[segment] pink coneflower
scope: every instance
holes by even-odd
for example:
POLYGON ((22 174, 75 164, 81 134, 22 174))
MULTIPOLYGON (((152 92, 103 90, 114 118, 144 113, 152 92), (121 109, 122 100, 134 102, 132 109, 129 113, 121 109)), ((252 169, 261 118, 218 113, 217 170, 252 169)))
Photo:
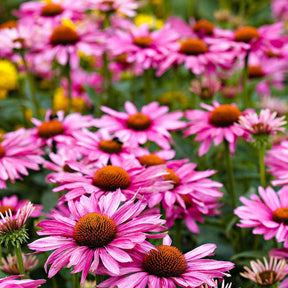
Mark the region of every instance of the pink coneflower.
POLYGON ((195 141, 202 142, 198 152, 199 156, 204 155, 209 149, 211 145, 212 141, 214 141, 214 145, 217 146, 224 140, 229 141, 229 147, 231 152, 234 153, 236 146, 237 137, 242 136, 244 134, 243 130, 235 125, 239 119, 242 114, 238 107, 233 104, 220 105, 218 102, 214 101, 212 106, 201 103, 201 106, 209 111, 195 110, 186 110, 185 116, 192 122, 188 123, 188 127, 184 134, 185 138, 187 136, 197 134, 195 141))
POLYGON ((262 96, 260 99, 260 104, 259 102, 258 106, 263 109, 268 109, 272 111, 277 113, 277 116, 281 116, 287 114, 288 112, 288 105, 287 101, 281 99, 277 97, 273 97, 266 95, 268 96, 262 96))
POLYGON ((140 147, 136 146, 129 142, 122 142, 119 138, 111 136, 107 131, 103 130, 95 133, 87 130, 82 131, 73 134, 77 142, 76 144, 81 152, 83 156, 87 157, 91 162, 99 162, 105 165, 111 164, 120 166, 125 160, 125 158, 129 158, 135 154, 141 153, 138 150, 142 150, 140 147))
POLYGON ((132 254, 133 262, 128 264, 122 264, 120 270, 121 277, 113 277, 99 284, 98 287, 106 287, 113 288, 116 286, 119 288, 132 288, 139 287, 143 288, 147 286, 149 288, 175 288, 177 284, 180 287, 196 287, 206 283, 214 287, 216 284, 213 279, 227 275, 225 272, 233 268, 234 264, 230 262, 212 260, 210 259, 202 259, 203 257, 212 256, 216 246, 215 244, 205 244, 183 255, 176 247, 171 246, 171 238, 165 237, 162 245, 153 248, 148 251, 139 252, 132 254))
MULTIPOLYGON (((18 202, 18 197, 15 195, 10 196, 12 197, 4 197, 2 198, 4 199, 0 200, 0 212, 5 215, 5 212, 11 210, 13 216, 14 215, 18 213, 16 212, 24 207, 29 201, 27 200, 19 200, 18 202)), ((34 204, 35 209, 31 215, 30 217, 38 217, 41 215, 43 206, 34 204)))
MULTIPOLYGON (((0 269, 6 273, 10 274, 11 275, 19 275, 20 273, 18 261, 16 256, 13 256, 9 254, 6 259, 4 258, 2 258, 2 264, 0 265, 0 269)), ((22 257, 24 269, 25 273, 31 271, 38 263, 38 259, 37 261, 36 257, 31 255, 26 257, 22 252, 22 257)))
POLYGON ((92 122, 93 117, 90 115, 83 116, 78 113, 73 113, 65 116, 63 111, 59 111, 54 115, 51 110, 47 110, 44 122, 38 119, 32 118, 31 122, 37 127, 32 129, 32 136, 37 139, 41 139, 41 146, 45 145, 52 146, 53 140, 57 143, 73 144, 75 140, 72 135, 75 132, 88 127, 92 126, 92 122))
POLYGON ((100 198, 98 201, 94 194, 89 198, 85 196, 81 197, 79 202, 68 202, 70 213, 69 217, 54 214, 55 220, 44 220, 37 225, 44 229, 37 233, 41 235, 48 235, 50 236, 38 240, 28 245, 30 249, 35 250, 38 252, 48 251, 56 249, 48 258, 45 266, 52 264, 47 277, 52 278, 60 269, 67 265, 68 268, 74 266, 73 274, 82 271, 81 284, 83 284, 88 274, 89 270, 96 273, 100 260, 109 272, 113 275, 120 275, 119 264, 122 263, 132 262, 132 257, 124 250, 133 249, 136 244, 144 243, 146 238, 160 238, 164 236, 161 232, 159 235, 151 235, 146 232, 160 232, 166 228, 162 226, 166 221, 160 219, 161 214, 156 215, 138 216, 147 207, 141 200, 136 203, 129 201, 120 206, 122 196, 119 190, 117 192, 109 194, 100 198))
POLYGON ((270 187, 266 187, 266 191, 263 187, 259 187, 258 190, 260 197, 254 194, 250 196, 251 201, 242 196, 239 200, 245 205, 235 208, 234 213, 240 218, 240 222, 239 226, 243 228, 253 228, 253 234, 263 234, 266 241, 275 237, 278 242, 284 242, 284 246, 287 247, 288 245, 288 226, 286 225, 288 222, 288 204, 287 199, 288 187, 284 186, 280 191, 276 192, 270 187))
POLYGON ((98 197, 108 192, 113 192, 120 188, 127 199, 131 199, 138 190, 138 197, 142 196, 147 197, 153 192, 157 192, 166 191, 170 189, 172 185, 160 176, 167 174, 165 165, 160 165, 146 168, 142 167, 134 157, 125 159, 121 165, 121 166, 108 165, 108 166, 98 163, 97 168, 92 169, 83 164, 71 161, 67 163, 74 173, 56 173, 48 175, 46 181, 62 185, 53 189, 53 191, 56 192, 68 190, 68 193, 62 197, 62 200, 69 200, 77 198, 84 194, 91 193, 95 194, 98 197))
POLYGON ((135 144, 145 144, 148 140, 157 144, 164 149, 169 149, 170 145, 173 141, 169 131, 174 131, 186 127, 186 123, 178 120, 184 115, 181 111, 176 111, 168 113, 169 108, 166 106, 159 107, 159 102, 153 102, 142 107, 141 112, 139 112, 133 103, 127 101, 125 104, 125 108, 126 112, 118 112, 108 107, 101 107, 102 111, 108 114, 93 122, 95 126, 106 130, 110 133, 114 133, 115 136, 135 144))
POLYGON ((248 133, 251 135, 256 137, 260 135, 273 135, 277 133, 278 132, 285 132, 285 128, 280 126, 284 125, 288 122, 284 121, 285 117, 286 116, 278 117, 277 116, 276 112, 272 112, 268 109, 264 109, 266 110, 261 110, 259 115, 255 112, 249 113, 244 116, 240 115, 237 126, 241 127, 243 129, 248 133))
POLYGON ((265 159, 265 163, 268 167, 268 171, 276 178, 275 180, 271 181, 272 185, 278 186, 287 185, 288 183, 288 141, 284 140, 278 145, 274 145, 270 151, 267 151, 267 155, 265 159))
POLYGON ((7 277, 0 279, 0 288, 15 288, 13 287, 22 288, 34 288, 41 287, 39 286, 46 282, 47 281, 43 279, 37 280, 26 279, 22 280, 14 280, 22 276, 20 275, 16 276, 13 276, 7 277))
POLYGON ((108 48, 114 57, 125 54, 127 63, 132 63, 136 74, 141 74, 145 69, 157 68, 165 55, 175 46, 175 42, 178 38, 178 34, 171 30, 170 26, 166 25, 159 30, 151 32, 150 33, 148 25, 144 23, 139 27, 137 27, 132 24, 128 27, 128 31, 118 30, 115 33, 108 41, 108 48))
POLYGON ((273 13, 273 16, 279 21, 284 20, 288 20, 288 13, 287 0, 273 0, 271 4, 271 8, 273 13))
POLYGON ((271 257, 269 263, 265 257, 264 256, 263 262, 265 263, 262 263, 258 258, 257 261, 250 261, 250 265, 252 269, 252 271, 249 267, 245 266, 244 267, 245 272, 240 273, 241 277, 247 278, 256 283, 261 285, 262 286, 269 286, 281 281, 286 276, 288 272, 286 268, 287 264, 285 260, 283 259, 278 260, 278 259, 271 257))
POLYGON ((43 162, 41 155, 43 154, 39 147, 39 141, 33 141, 30 135, 27 131, 23 129, 19 129, 19 130, 12 132, 7 133, 3 136, 4 140, 0 143, 0 187, 2 189, 6 188, 6 181, 9 179, 13 184, 16 179, 22 179, 21 175, 28 175, 27 169, 39 170, 39 164, 43 162))

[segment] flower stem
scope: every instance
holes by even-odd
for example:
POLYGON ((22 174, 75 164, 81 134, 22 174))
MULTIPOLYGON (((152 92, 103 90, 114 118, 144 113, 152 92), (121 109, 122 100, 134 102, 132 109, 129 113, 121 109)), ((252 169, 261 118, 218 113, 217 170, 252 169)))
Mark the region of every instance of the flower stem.
POLYGON ((0 265, 2 265, 2 246, 0 243, 0 265))
POLYGON ((181 231, 182 227, 182 219, 176 219, 175 224, 175 245, 180 251, 181 249, 181 240, 182 232, 181 234, 182 230, 181 231))
POLYGON ((150 104, 148 103, 152 102, 152 70, 150 69, 145 69, 143 75, 143 81, 145 93, 145 96, 146 104, 150 104))
POLYGON ((25 278, 24 276, 25 276, 25 272, 23 262, 21 247, 17 245, 17 246, 14 247, 18 263, 20 275, 24 275, 23 277, 21 278, 25 278))
POLYGON ((27 77, 28 82, 29 86, 30 93, 35 112, 36 117, 39 118, 40 114, 40 110, 38 101, 36 95, 36 90, 35 81, 33 76, 30 72, 25 57, 24 52, 21 52, 19 53, 22 59, 27 77))
POLYGON ((68 113, 69 115, 72 111, 72 86, 71 71, 69 63, 68 62, 67 69, 67 73, 68 89, 68 113))
POLYGON ((73 282, 74 288, 80 288, 79 273, 75 273, 74 275, 73 273, 73 282))
POLYGON ((266 187, 265 166, 264 162, 265 152, 266 151, 265 146, 264 144, 261 144, 259 148, 259 160, 260 176, 261 186, 265 188, 266 187))
POLYGON ((243 70, 243 84, 242 82, 243 90, 243 102, 244 108, 247 108, 249 105, 249 101, 250 103, 248 96, 247 86, 248 72, 248 63, 249 55, 250 51, 247 51, 247 53, 245 57, 245 62, 243 70))
POLYGON ((234 176, 233 172, 232 161, 229 146, 229 142, 226 140, 224 140, 225 151, 225 157, 227 173, 228 179, 227 178, 228 186, 228 191, 231 197, 232 204, 232 208, 235 209, 237 206, 236 196, 235 191, 234 176))

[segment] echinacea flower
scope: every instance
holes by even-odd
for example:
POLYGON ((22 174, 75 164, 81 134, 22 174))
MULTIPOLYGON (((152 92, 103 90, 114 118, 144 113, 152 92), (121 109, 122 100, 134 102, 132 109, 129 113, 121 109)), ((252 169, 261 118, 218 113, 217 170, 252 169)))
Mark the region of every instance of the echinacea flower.
POLYGON ((256 112, 251 112, 247 114, 244 116, 241 115, 238 120, 238 124, 237 126, 242 128, 243 129, 251 135, 255 137, 262 135, 273 135, 277 133, 278 132, 284 132, 286 128, 282 127, 282 126, 286 124, 288 122, 284 121, 285 117, 286 116, 278 117, 276 112, 272 112, 268 109, 264 109, 266 110, 261 110, 259 115, 258 116, 256 112))
POLYGON ((237 225, 243 228, 253 228, 253 234, 263 234, 266 241, 275 237, 278 242, 284 242, 284 247, 288 247, 288 226, 286 225, 288 222, 288 187, 284 186, 280 191, 276 192, 270 187, 264 188, 260 186, 258 190, 260 196, 253 194, 250 197, 251 201, 242 196, 240 197, 240 201, 245 205, 236 208, 234 212, 240 219, 240 224, 237 225))
POLYGON ((28 239, 28 235, 25 226, 26 221, 30 217, 33 212, 35 208, 29 201, 22 209, 18 210, 15 216, 13 216, 11 210, 5 212, 5 216, 0 212, 1 219, 0 220, 0 244, 5 243, 5 245, 11 244, 14 246, 19 246, 28 239))
POLYGON ((256 260, 258 261, 250 261, 251 270, 249 267, 245 266, 244 267, 245 272, 240 273, 241 277, 247 278, 254 282, 263 286, 269 286, 281 281, 287 274, 288 272, 286 268, 287 268, 287 264, 285 260, 284 259, 270 258, 269 263, 265 257, 264 256, 263 263, 258 259, 256 260))
MULTIPOLYGON (((7 273, 11 275, 19 275, 20 273, 20 271, 18 261, 16 256, 13 256, 9 254, 6 259, 2 257, 2 264, 0 265, 0 269, 6 273, 7 273)), ((35 256, 31 255, 29 256, 25 256, 22 252, 22 257, 24 269, 25 273, 31 271, 38 263, 38 261, 35 256)))
MULTIPOLYGON (((0 199, 0 211, 3 215, 11 209, 12 215, 16 215, 18 210, 20 210, 30 201, 26 200, 18 200, 18 197, 15 195, 10 196, 12 197, 3 197, 1 201, 0 199)), ((29 216, 32 217, 38 217, 42 214, 41 213, 43 207, 42 205, 34 204, 35 209, 31 215, 29 216)))
POLYGON ((195 140, 201 143, 198 153, 200 157, 205 154, 209 149, 213 141, 215 146, 217 146, 225 139, 229 144, 229 148, 232 153, 235 151, 237 138, 244 135, 244 131, 240 128, 234 124, 238 122, 239 118, 242 114, 238 107, 234 104, 230 104, 220 105, 218 102, 214 101, 212 106, 201 103, 201 106, 209 111, 197 110, 187 110, 185 115, 190 121, 187 126, 188 127, 184 133, 184 137, 196 134, 195 140))
POLYGON ((106 130, 110 133, 114 133, 114 136, 118 137, 124 141, 128 141, 135 144, 145 144, 148 140, 155 143, 164 149, 169 149, 170 145, 173 141, 169 131, 174 131, 186 127, 186 123, 178 120, 184 115, 181 111, 176 111, 168 113, 169 108, 166 106, 159 106, 159 102, 153 102, 142 107, 141 112, 139 112, 133 103, 126 101, 125 106, 126 112, 118 112, 106 106, 101 107, 101 110, 110 115, 104 115, 99 119, 94 120, 93 122, 95 126, 106 130))
POLYGON ((113 288, 116 286, 119 288, 142 288, 146 287, 151 288, 175 288, 177 284, 180 287, 196 287, 206 283, 214 287, 216 284, 213 279, 227 275, 225 272, 233 268, 234 264, 230 262, 212 260, 210 259, 201 259, 204 257, 213 255, 216 245, 214 244, 205 244, 183 255, 176 247, 172 246, 170 237, 166 236, 163 240, 163 244, 157 247, 153 247, 148 251, 139 252, 132 254, 133 262, 128 264, 122 264, 120 268, 121 277, 113 277, 99 284, 98 287, 106 287, 113 288))
POLYGON ((6 188, 6 181, 9 179, 13 184, 16 179, 22 179, 21 175, 28 175, 28 169, 39 170, 39 164, 43 162, 41 155, 43 154, 39 147, 39 141, 33 141, 28 131, 24 129, 20 129, 15 131, 7 133, 3 136, 4 140, 0 144, 0 189, 6 188))
POLYGON ((18 280, 14 280, 20 277, 22 276, 20 275, 16 275, 18 276, 13 276, 7 277, 0 279, 0 288, 16 288, 14 287, 21 288, 36 288, 41 286, 39 285, 41 285, 47 281, 43 279, 36 280, 28 279, 18 280))
POLYGON ((288 20, 288 13, 287 0, 273 0, 271 4, 271 7, 273 15, 275 18, 276 19, 279 21, 284 20, 282 21, 288 20))
POLYGON ((94 271, 96 274, 100 260, 109 272, 113 275, 119 275, 120 272, 119 267, 120 263, 132 262, 132 259, 126 250, 133 249, 135 245, 143 243, 147 237, 156 238, 162 238, 164 234, 151 235, 146 232, 160 232, 166 229, 162 226, 166 221, 161 219, 159 214, 155 215, 139 216, 141 212, 145 209, 146 205, 143 201, 134 202, 129 200, 120 206, 122 195, 119 189, 117 192, 102 196, 98 201, 94 194, 89 198, 83 195, 78 202, 68 202, 70 213, 69 217, 54 213, 54 220, 46 220, 42 221, 37 225, 43 228, 38 234, 50 236, 35 241, 27 246, 31 249, 40 252, 54 250, 47 260, 45 267, 51 264, 48 276, 50 278, 54 276, 59 270, 65 266, 74 268, 72 273, 77 273, 82 271, 81 284, 83 284, 89 271, 94 271))
POLYGON ((283 99, 276 97, 272 97, 268 95, 264 95, 266 96, 261 96, 260 101, 261 102, 257 105, 261 108, 264 109, 268 109, 272 111, 277 113, 277 116, 282 116, 288 113, 288 102, 283 99))

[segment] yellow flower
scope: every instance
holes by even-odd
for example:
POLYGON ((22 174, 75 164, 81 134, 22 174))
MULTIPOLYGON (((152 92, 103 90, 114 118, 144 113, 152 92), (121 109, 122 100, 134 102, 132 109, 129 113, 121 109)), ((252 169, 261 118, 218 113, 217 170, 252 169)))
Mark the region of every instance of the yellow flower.
POLYGON ((159 29, 164 25, 164 21, 156 18, 154 16, 146 14, 139 14, 135 16, 134 20, 135 24, 137 27, 143 24, 144 23, 148 24, 149 28, 152 29, 159 29))
POLYGON ((17 70, 15 67, 10 61, 6 60, 0 60, 0 89, 3 90, 12 90, 17 88, 18 84, 18 75, 17 70))
MULTIPOLYGON (((53 108, 54 112, 62 110, 66 112, 68 112, 68 106, 69 100, 64 94, 64 89, 61 87, 60 87, 56 89, 53 100, 53 108)), ((72 107, 75 112, 81 112, 86 108, 86 104, 84 100, 82 98, 78 97, 72 99, 72 107)))
POLYGON ((149 1, 151 4, 158 5, 162 5, 163 4, 163 0, 151 0, 149 1))

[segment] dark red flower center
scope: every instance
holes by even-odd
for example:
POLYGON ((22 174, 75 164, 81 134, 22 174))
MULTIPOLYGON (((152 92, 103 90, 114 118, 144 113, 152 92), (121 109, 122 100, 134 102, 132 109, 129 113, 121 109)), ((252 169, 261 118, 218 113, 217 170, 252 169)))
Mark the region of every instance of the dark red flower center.
POLYGON ((64 172, 74 173, 77 171, 73 169, 67 164, 64 164, 63 168, 62 168, 64 172))
POLYGON ((41 12, 41 16, 48 17, 52 17, 56 16, 60 14, 64 11, 61 5, 50 2, 51 3, 48 3, 44 6, 43 7, 41 12))
POLYGON ((38 128, 38 136, 44 139, 47 139, 54 136, 65 133, 64 132, 64 128, 61 122, 57 120, 50 120, 52 121, 43 122, 38 128))
POLYGON ((270 58, 275 58, 273 57, 277 58, 281 56, 280 55, 276 53, 269 49, 269 50, 266 51, 266 55, 270 58))
POLYGON ((4 156, 5 154, 5 150, 1 144, 0 145, 0 158, 4 156))
POLYGON ((238 121, 238 120, 241 115, 241 111, 236 107, 232 105, 226 104, 227 105, 222 105, 214 109, 210 114, 209 119, 209 123, 217 127, 228 127, 238 121))
POLYGON ((120 153, 122 150, 122 146, 124 145, 120 142, 113 139, 109 140, 103 140, 99 143, 98 148, 104 152, 111 154, 115 153, 116 154, 120 153))
POLYGON ((153 43, 153 39, 149 36, 139 36, 134 39, 133 44, 143 48, 147 48, 148 47, 153 43))
POLYGON ((0 30, 3 29, 9 29, 16 28, 17 26, 17 21, 13 20, 12 20, 5 22, 0 25, 0 30))
POLYGON ((284 225, 288 225, 288 208, 284 207, 286 208, 281 208, 277 209, 273 212, 272 219, 274 221, 279 223, 283 223, 284 225))
POLYGON ((195 33, 202 33, 209 36, 212 36, 214 31, 214 24, 211 22, 204 19, 200 19, 202 20, 199 20, 193 25, 193 29, 195 33))
POLYGON ((5 217, 5 213, 9 211, 9 208, 11 210, 12 214, 15 214, 15 210, 14 207, 8 206, 0 206, 0 211, 5 217))
POLYGON ((133 130, 140 131, 141 131, 145 130, 149 128, 151 124, 151 122, 150 118, 146 115, 139 112, 137 113, 132 115, 128 118, 126 123, 127 127, 133 130))
POLYGON ((181 194, 181 198, 185 201, 184 202, 187 209, 192 207, 193 206, 193 202, 191 200, 188 196, 183 194, 182 196, 181 194))
POLYGON ((93 178, 93 185, 97 186, 98 187, 104 191, 114 191, 119 188, 122 189, 126 189, 130 186, 131 182, 130 177, 126 170, 120 167, 116 166, 109 165, 98 170, 95 174, 93 178))
POLYGON ((53 32, 50 38, 50 42, 53 46, 60 45, 73 45, 77 43, 80 39, 80 38, 76 31, 69 27, 64 25, 59 25, 61 26, 56 27, 53 32))
POLYGON ((238 42, 242 42, 249 43, 251 40, 256 39, 256 40, 260 38, 260 35, 258 31, 255 27, 247 26, 246 27, 238 28, 240 29, 236 30, 234 40, 238 42))
POLYGON ((120 63, 123 64, 128 64, 127 59, 127 54, 125 53, 121 53, 123 54, 118 55, 115 57, 115 61, 120 63))
POLYGON ((275 271, 269 270, 265 270, 263 271, 258 273, 258 275, 264 285, 265 285, 265 283, 268 285, 275 283, 275 280, 277 275, 275 271))
POLYGON ((196 56, 208 52, 208 47, 202 40, 198 39, 193 39, 189 38, 182 42, 180 47, 179 52, 188 55, 194 55, 196 56))
POLYGON ((148 167, 158 165, 165 164, 165 161, 156 155, 152 154, 148 154, 150 155, 145 155, 139 158, 139 161, 142 166, 148 167))
POLYGON ((89 213, 81 218, 76 224, 74 228, 73 238, 78 245, 83 246, 87 246, 90 248, 96 248, 103 247, 111 242, 116 238, 117 234, 117 227, 112 219, 105 215, 98 213, 89 213))
POLYGON ((156 247, 156 250, 152 249, 145 255, 143 261, 142 266, 145 271, 151 275, 154 275, 158 277, 163 277, 167 278, 172 277, 180 277, 184 273, 185 273, 188 267, 187 262, 183 254, 175 247, 163 245, 160 246, 156 247))
POLYGON ((174 184, 174 188, 175 188, 180 185, 180 179, 176 173, 172 170, 171 169, 167 169, 167 172, 169 172, 169 174, 163 175, 163 177, 165 180, 169 180, 172 181, 173 186, 174 184))
POLYGON ((252 66, 248 66, 248 77, 251 79, 255 79, 263 77, 265 75, 260 65, 252 65, 254 66, 250 65, 252 66))

